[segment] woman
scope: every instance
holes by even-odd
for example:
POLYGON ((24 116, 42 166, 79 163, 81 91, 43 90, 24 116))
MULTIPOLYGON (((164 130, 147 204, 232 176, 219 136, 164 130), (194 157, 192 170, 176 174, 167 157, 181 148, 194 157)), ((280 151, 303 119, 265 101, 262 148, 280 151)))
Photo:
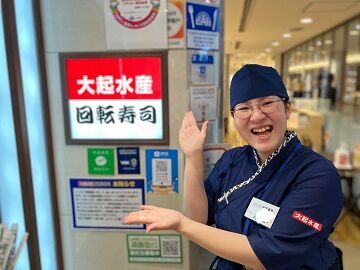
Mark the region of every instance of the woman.
POLYGON ((217 163, 207 179, 203 182, 203 149, 207 127, 205 122, 200 131, 191 112, 186 112, 179 135, 181 146, 186 156, 184 194, 187 217, 176 211, 152 206, 142 206, 142 211, 130 213, 125 219, 126 223, 141 222, 147 224, 147 231, 170 229, 177 231, 218 256, 214 262, 217 269, 243 269, 243 265, 256 269, 335 269, 336 252, 334 246, 328 239, 342 207, 342 195, 339 176, 332 163, 310 149, 302 146, 295 133, 286 130, 287 120, 290 116, 291 110, 286 89, 278 73, 273 68, 257 65, 246 65, 233 76, 230 89, 230 100, 231 110, 237 130, 249 145, 226 151, 217 163), (216 228, 209 226, 215 224, 216 228))

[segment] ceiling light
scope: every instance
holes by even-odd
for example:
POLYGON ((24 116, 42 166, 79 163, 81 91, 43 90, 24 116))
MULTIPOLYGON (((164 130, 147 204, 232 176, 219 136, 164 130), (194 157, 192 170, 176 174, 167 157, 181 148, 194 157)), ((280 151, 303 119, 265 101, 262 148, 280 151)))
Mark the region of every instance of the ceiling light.
POLYGON ((280 43, 276 41, 274 42, 272 42, 272 46, 276 47, 280 45, 280 43))
POLYGON ((308 47, 309 52, 310 51, 314 51, 314 47, 313 46, 309 46, 311 47, 308 47))
POLYGON ((265 48, 265 52, 271 52, 272 51, 271 48, 265 48))
POLYGON ((283 36, 283 38, 291 38, 292 36, 292 34, 290 33, 284 33, 283 36))
POLYGON ((357 30, 360 30, 360 24, 356 24, 355 27, 357 30))
POLYGON ((349 31, 349 33, 351 36, 355 36, 359 35, 359 31, 357 30, 353 30, 349 31))
POLYGON ((316 40, 316 46, 321 46, 322 45, 322 41, 318 40, 317 42, 316 40))
POLYGON ((302 55, 302 52, 301 51, 297 51, 296 54, 298 55, 302 55))
POLYGON ((304 18, 300 19, 300 22, 303 24, 309 24, 313 23, 313 19, 309 17, 304 18))
POLYGON ((325 40, 324 42, 326 45, 330 45, 334 43, 333 42, 330 38, 329 40, 325 40))

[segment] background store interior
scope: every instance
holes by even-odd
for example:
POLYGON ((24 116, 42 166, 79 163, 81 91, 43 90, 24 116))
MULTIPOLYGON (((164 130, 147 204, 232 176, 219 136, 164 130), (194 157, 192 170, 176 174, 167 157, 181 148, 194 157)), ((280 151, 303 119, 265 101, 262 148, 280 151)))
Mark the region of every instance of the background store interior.
MULTIPOLYGON (((287 128, 296 130, 302 142, 330 159, 334 159, 334 152, 339 151, 340 145, 349 151, 350 161, 345 167, 352 164, 358 156, 354 150, 360 143, 360 1, 276 1, 227 0, 225 4, 225 18, 237 18, 236 20, 225 19, 225 59, 231 75, 243 65, 249 63, 272 65, 280 71, 292 101, 293 112, 287 128), (266 14, 271 10, 271 18, 266 14)), ((358 163, 343 170, 339 170, 342 177, 343 192, 345 196, 345 207, 332 236, 336 244, 342 248, 344 255, 344 269, 358 269, 360 246, 360 169, 358 163)), ((240 145, 244 143, 238 136, 231 120, 227 121, 225 141, 233 146, 240 145)))

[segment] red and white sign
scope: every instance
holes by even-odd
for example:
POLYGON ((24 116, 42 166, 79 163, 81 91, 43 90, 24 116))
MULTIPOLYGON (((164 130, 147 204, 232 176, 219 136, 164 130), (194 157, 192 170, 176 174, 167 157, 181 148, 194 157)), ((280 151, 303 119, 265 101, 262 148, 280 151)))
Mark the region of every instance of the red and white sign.
POLYGON ((163 58, 159 56, 99 57, 64 57, 65 87, 65 94, 69 120, 70 136, 72 140, 135 140, 164 140, 163 105, 164 92, 163 75, 163 58))
POLYGON ((292 219, 293 218, 297 220, 318 231, 321 231, 322 227, 322 224, 307 216, 295 210, 292 215, 292 219))

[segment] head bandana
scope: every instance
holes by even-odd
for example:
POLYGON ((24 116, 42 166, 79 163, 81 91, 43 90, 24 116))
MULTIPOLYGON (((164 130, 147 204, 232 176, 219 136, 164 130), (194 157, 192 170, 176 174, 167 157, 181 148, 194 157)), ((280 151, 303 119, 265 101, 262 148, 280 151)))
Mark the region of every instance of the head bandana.
POLYGON ((286 89, 282 80, 279 74, 274 68, 270 67, 253 64, 248 64, 243 67, 235 73, 232 79, 230 87, 230 104, 232 111, 237 104, 256 98, 268 96, 277 96, 289 99, 286 89))

